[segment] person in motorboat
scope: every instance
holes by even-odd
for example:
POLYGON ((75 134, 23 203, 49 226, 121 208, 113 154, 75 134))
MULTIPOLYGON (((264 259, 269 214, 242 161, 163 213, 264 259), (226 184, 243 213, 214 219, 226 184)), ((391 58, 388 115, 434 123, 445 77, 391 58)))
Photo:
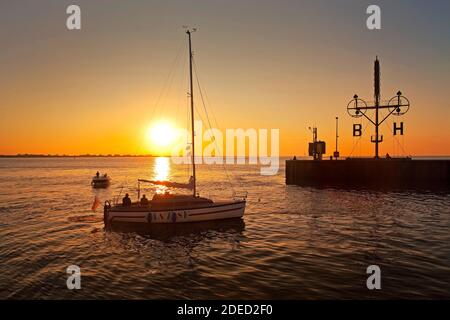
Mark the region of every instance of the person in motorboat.
POLYGON ((127 192, 125 196, 122 200, 123 207, 124 206, 131 206, 132 204, 132 202, 130 198, 128 193, 127 192))
POLYGON ((146 199, 146 195, 144 194, 141 199, 140 202, 141 206, 147 206, 149 205, 149 201, 147 197, 146 199))
POLYGON ((96 176, 98 179, 100 174, 98 170, 96 173, 96 176))

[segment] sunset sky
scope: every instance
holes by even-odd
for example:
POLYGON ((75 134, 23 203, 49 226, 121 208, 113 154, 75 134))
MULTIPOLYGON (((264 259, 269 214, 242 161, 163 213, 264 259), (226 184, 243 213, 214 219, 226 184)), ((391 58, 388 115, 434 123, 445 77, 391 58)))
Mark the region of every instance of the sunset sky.
MULTIPOLYGON (((84 1, 46 0, 0 1, 0 154, 32 153, 99 154, 119 153, 144 154, 153 152, 147 135, 152 124, 167 121, 180 128, 186 125, 187 59, 186 35, 181 25, 197 27, 198 31, 193 34, 195 57, 202 87, 207 94, 211 109, 221 129, 232 128, 280 128, 280 155, 305 155, 311 136, 308 126, 318 125, 320 139, 327 141, 329 151, 334 151, 335 117, 340 116, 340 150, 343 155, 373 154, 373 145, 369 142, 373 127, 368 127, 359 147, 353 148, 352 125, 354 120, 347 115, 346 105, 355 93, 368 101, 373 101, 373 61, 377 54, 381 62, 381 98, 390 99, 399 89, 412 102, 409 113, 397 120, 405 122, 405 136, 399 139, 405 151, 393 143, 391 131, 392 119, 380 128, 385 138, 380 153, 424 155, 450 155, 450 100, 448 96, 450 81, 450 1, 328 1, 274 1, 214 1, 88 0, 84 1), (366 7, 377 3, 382 9, 382 29, 373 31, 366 29, 366 7), (66 29, 66 9, 71 3, 81 6, 82 28, 79 32, 66 29)), ((202 108, 199 98, 196 106, 202 108)))

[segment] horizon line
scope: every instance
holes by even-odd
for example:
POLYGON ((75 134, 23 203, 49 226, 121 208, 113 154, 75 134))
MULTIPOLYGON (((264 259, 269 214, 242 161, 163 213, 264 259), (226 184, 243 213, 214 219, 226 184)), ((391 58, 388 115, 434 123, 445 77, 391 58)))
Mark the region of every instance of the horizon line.
MULTIPOLYGON (((114 157, 173 157, 170 155, 164 155, 142 154, 82 154, 62 154, 26 153, 19 153, 17 154, 0 154, 0 158, 83 158, 87 158, 114 157)), ((432 155, 426 154, 424 155, 407 155, 410 157, 450 157, 450 154, 446 155, 432 155)), ((372 155, 352 156, 354 157, 348 156, 343 155, 339 157, 342 159, 351 158, 365 158, 372 157, 372 155)), ((303 158, 308 158, 308 155, 279 155, 280 158, 292 157, 303 158)), ((245 157, 239 156, 233 156, 232 158, 245 158, 247 159, 251 157, 246 155, 245 157)), ((400 158, 406 156, 399 156, 393 158, 400 158)), ((206 157, 204 156, 196 156, 196 158, 201 157, 206 157)), ((324 157, 325 160, 330 157, 324 157)), ((231 157, 221 157, 224 158, 229 158, 231 157)))

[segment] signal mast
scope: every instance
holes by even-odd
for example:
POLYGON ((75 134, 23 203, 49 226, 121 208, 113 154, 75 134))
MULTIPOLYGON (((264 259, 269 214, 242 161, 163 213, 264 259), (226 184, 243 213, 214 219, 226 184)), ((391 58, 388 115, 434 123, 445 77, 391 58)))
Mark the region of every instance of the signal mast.
MULTIPOLYGON (((380 76, 380 63, 377 56, 374 65, 374 96, 375 100, 373 105, 369 105, 363 100, 359 98, 357 94, 354 95, 352 100, 347 104, 347 111, 350 116, 354 118, 366 117, 375 127, 375 135, 371 137, 371 142, 375 144, 375 159, 379 159, 379 145, 383 140, 383 135, 380 135, 379 131, 379 127, 390 115, 401 116, 408 112, 410 105, 409 101, 399 90, 396 96, 392 97, 387 103, 381 103, 380 76), (380 121, 379 115, 379 111, 387 108, 388 114, 380 121), (373 119, 366 114, 368 110, 375 110, 374 119, 373 119)), ((393 133, 396 136, 398 131, 400 135, 403 135, 404 127, 402 121, 398 127, 396 122, 394 122, 393 133)), ((362 132, 362 128, 361 124, 353 124, 353 137, 361 136, 362 132)))

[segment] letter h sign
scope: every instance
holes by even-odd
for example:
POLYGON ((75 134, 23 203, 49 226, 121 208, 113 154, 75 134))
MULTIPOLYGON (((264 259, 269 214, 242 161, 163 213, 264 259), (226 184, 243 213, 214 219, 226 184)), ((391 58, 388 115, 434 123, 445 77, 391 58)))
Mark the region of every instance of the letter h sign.
POLYGON ((393 134, 394 136, 397 135, 397 131, 399 131, 399 134, 402 135, 403 135, 404 128, 403 123, 404 122, 400 122, 400 124, 398 127, 396 122, 394 122, 393 125, 393 134))

